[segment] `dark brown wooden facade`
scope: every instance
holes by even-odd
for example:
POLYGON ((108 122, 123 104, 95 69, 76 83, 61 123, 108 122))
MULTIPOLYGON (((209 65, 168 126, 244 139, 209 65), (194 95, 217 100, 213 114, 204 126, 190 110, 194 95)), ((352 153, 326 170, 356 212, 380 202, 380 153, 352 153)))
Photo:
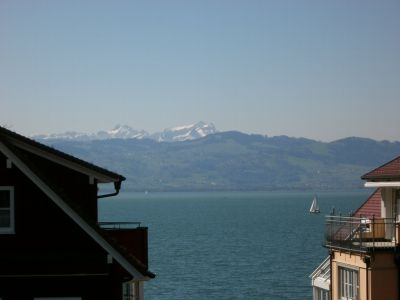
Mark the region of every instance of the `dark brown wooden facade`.
POLYGON ((74 297, 85 300, 94 299, 123 299, 122 286, 124 282, 143 282, 155 276, 148 271, 147 238, 147 227, 122 230, 103 230, 97 224, 97 218, 98 182, 120 183, 124 178, 119 175, 81 161, 18 135, 0 127, 0 188, 13 190, 12 208, 13 232, 0 233, 0 300, 19 300, 49 297, 74 297))

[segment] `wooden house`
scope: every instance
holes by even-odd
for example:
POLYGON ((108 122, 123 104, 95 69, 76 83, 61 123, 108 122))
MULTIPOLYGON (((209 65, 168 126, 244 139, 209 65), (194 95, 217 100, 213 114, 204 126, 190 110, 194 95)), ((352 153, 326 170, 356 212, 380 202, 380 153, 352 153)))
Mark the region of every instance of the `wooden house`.
POLYGON ((144 298, 143 283, 155 276, 148 268, 147 228, 136 224, 98 223, 98 198, 117 195, 125 177, 37 142, 4 128, 0 127, 0 300, 48 300, 52 299, 75 300, 103 299, 120 300, 139 300, 144 298), (98 189, 101 184, 111 184, 115 191, 105 195, 99 195, 98 189))

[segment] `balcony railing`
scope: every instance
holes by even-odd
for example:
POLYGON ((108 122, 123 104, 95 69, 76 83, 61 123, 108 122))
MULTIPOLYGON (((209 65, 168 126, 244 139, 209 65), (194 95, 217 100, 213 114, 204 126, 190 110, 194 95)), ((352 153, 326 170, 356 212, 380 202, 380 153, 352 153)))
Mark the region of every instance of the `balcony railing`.
POLYGON ((108 237, 112 239, 113 243, 123 248, 125 253, 128 253, 134 256, 144 264, 147 266, 148 264, 148 227, 142 227, 140 222, 99 222, 98 225, 104 232, 108 237))
POLYGON ((399 241, 398 237, 399 229, 395 219, 387 218, 363 218, 336 216, 326 216, 325 243, 326 247, 341 250, 349 250, 359 252, 369 252, 378 249, 397 247, 399 241))
POLYGON ((104 229, 105 230, 116 230, 131 229, 140 228, 141 226, 141 222, 99 222, 98 224, 100 228, 104 229))

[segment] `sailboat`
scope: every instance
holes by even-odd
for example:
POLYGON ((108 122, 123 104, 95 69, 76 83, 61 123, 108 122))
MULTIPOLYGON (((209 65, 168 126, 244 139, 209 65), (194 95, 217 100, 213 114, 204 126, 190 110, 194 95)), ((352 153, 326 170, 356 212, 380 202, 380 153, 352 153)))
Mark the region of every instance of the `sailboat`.
POLYGON ((310 213, 320 213, 319 206, 317 200, 317 196, 315 195, 312 202, 310 209, 310 213))

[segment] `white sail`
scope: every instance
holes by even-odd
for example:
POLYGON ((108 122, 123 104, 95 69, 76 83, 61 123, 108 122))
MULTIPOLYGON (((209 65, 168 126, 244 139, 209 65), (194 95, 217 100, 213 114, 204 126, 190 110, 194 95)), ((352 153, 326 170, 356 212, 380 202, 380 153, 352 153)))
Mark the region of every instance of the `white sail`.
POLYGON ((319 207, 317 200, 317 198, 318 197, 314 196, 310 209, 310 213, 318 213, 320 212, 319 207))

